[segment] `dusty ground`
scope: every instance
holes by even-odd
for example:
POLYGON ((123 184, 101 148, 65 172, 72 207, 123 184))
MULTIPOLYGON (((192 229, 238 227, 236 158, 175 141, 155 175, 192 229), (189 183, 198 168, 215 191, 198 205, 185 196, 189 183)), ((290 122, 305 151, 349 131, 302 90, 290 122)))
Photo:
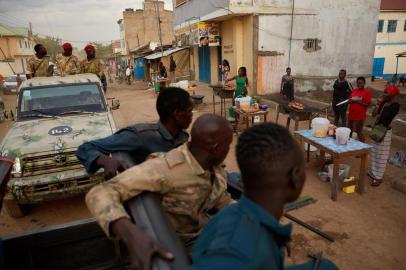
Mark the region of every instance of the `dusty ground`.
MULTIPOLYGON (((365 195, 339 193, 337 202, 331 201, 329 197, 330 192, 329 185, 319 180, 316 175, 319 168, 316 162, 312 161, 308 164, 306 185, 302 194, 310 195, 318 200, 317 203, 290 213, 295 216, 322 229, 335 237, 336 241, 332 244, 300 226, 294 225, 293 241, 292 245, 293 258, 288 261, 297 263, 306 259, 307 251, 322 251, 325 256, 331 259, 342 269, 405 269, 406 261, 406 195, 394 190, 390 187, 389 180, 404 175, 406 171, 388 165, 385 181, 379 188, 369 188, 365 195)), ((51 202, 33 207, 27 216, 19 219, 11 219, 3 210, 0 215, 0 236, 36 229, 89 217, 89 213, 84 204, 83 195, 70 199, 51 202)), ((151 90, 137 90, 141 85, 131 86, 122 85, 110 87, 108 96, 119 98, 121 102, 121 108, 113 113, 118 127, 122 127, 134 123, 155 121, 157 117, 154 107, 155 95, 151 90)), ((205 112, 212 112, 211 91, 207 87, 199 84, 198 93, 206 96, 204 104, 198 107, 194 118, 205 112)), ((237 170, 234 154, 234 146, 226 160, 227 169, 232 172, 237 170)), ((352 166, 351 175, 356 175, 360 160, 355 158, 344 161, 352 166)), ((406 148, 405 140, 393 139, 392 151, 406 148)), ((7 121, 0 124, 0 140, 4 136, 11 123, 7 121)), ((9 108, 15 106, 14 96, 3 96, 9 108)), ((275 115, 272 111, 268 119, 273 120, 275 115)), ((303 123, 302 128, 306 127, 307 123, 303 123)), ((281 123, 285 121, 282 115, 281 123)), ((233 143, 235 146, 236 136, 233 143)))

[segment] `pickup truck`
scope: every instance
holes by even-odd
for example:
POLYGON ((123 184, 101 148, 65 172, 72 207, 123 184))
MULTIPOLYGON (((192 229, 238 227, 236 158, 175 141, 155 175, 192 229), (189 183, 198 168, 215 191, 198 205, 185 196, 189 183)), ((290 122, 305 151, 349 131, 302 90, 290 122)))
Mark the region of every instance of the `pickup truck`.
POLYGON ((38 203, 72 196, 86 192, 93 186, 104 181, 103 172, 101 171, 94 175, 88 175, 85 169, 75 155, 78 146, 87 141, 109 136, 117 130, 110 110, 119 108, 119 101, 113 99, 110 107, 105 97, 102 84, 97 76, 92 74, 82 74, 63 77, 39 77, 23 81, 18 91, 15 121, 0 145, 0 156, 5 156, 11 153, 16 156, 14 165, 4 199, 4 207, 11 217, 20 217, 24 215, 24 205, 38 203))

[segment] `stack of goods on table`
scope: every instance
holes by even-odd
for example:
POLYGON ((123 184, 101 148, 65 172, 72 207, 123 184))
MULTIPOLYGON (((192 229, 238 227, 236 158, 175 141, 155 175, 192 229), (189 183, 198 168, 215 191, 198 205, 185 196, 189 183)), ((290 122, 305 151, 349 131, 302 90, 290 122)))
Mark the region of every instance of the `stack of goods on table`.
POLYGON ((291 101, 288 105, 289 108, 297 110, 304 110, 305 106, 305 105, 299 102, 293 101, 291 101))

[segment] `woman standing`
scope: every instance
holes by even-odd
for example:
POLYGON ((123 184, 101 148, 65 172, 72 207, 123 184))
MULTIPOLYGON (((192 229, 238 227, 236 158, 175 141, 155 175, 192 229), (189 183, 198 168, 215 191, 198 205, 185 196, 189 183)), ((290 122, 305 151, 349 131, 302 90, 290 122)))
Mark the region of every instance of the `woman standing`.
POLYGON ((371 103, 372 96, 370 91, 364 87, 366 81, 364 77, 357 77, 357 88, 352 91, 349 102, 350 103, 348 119, 349 119, 349 126, 348 126, 351 130, 351 138, 354 131, 357 133, 358 138, 361 142, 365 142, 365 138, 363 134, 363 128, 366 117, 366 113, 368 108, 371 103))
POLYGON ((370 153, 369 158, 369 165, 368 174, 371 180, 371 186, 378 186, 382 183, 387 161, 389 157, 392 133, 391 124, 392 121, 398 113, 400 109, 400 104, 396 100, 396 96, 400 95, 400 90, 394 85, 389 85, 385 90, 385 95, 378 97, 376 105, 371 115, 378 117, 376 119, 375 126, 380 124, 386 127, 387 131, 382 141, 378 142, 372 141, 371 145, 373 146, 370 153))
POLYGON ((337 106, 337 104, 349 98, 351 94, 352 88, 351 84, 346 80, 346 70, 342 69, 339 72, 339 74, 338 79, 334 82, 333 89, 334 89, 333 94, 332 106, 335 116, 334 120, 334 124, 335 126, 339 126, 339 121, 341 117, 342 128, 347 126, 347 119, 346 115, 347 109, 347 104, 343 104, 339 106, 337 106))
POLYGON ((224 59, 222 62, 222 65, 219 66, 220 70, 221 68, 222 77, 222 81, 223 85, 226 83, 229 75, 230 70, 230 66, 228 60, 224 59))
POLYGON ((294 80, 292 75, 291 77, 291 69, 289 66, 286 70, 286 74, 282 77, 280 93, 283 97, 283 98, 288 100, 290 101, 294 100, 294 80))
POLYGON ((246 67, 240 67, 238 71, 238 75, 228 79, 226 80, 229 81, 236 80, 236 90, 234 94, 233 103, 234 106, 234 101, 236 97, 242 96, 246 96, 247 94, 247 89, 248 83, 247 72, 246 67))

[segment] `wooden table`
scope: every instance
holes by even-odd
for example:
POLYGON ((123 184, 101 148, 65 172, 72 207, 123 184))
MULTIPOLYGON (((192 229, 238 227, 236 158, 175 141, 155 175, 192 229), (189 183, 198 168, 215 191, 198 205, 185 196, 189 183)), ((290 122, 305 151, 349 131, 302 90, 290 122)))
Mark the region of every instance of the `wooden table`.
POLYGON ((246 112, 239 108, 235 107, 233 107, 233 108, 235 115, 236 127, 236 131, 237 131, 240 124, 245 123, 247 129, 248 127, 249 129, 250 123, 251 122, 252 126, 254 123, 254 117, 258 116, 263 117, 263 122, 267 122, 267 118, 268 110, 260 110, 253 112, 246 112))
POLYGON ((227 116, 226 107, 226 99, 233 99, 235 90, 234 88, 225 88, 223 85, 219 84, 217 85, 210 85, 210 86, 213 90, 212 96, 213 102, 213 114, 215 114, 215 96, 219 96, 220 98, 220 114, 225 117, 227 116))
POLYGON ((337 199, 337 189, 356 184, 356 189, 359 194, 364 193, 364 184, 367 171, 368 156, 371 146, 351 138, 346 145, 338 145, 333 137, 318 138, 313 136, 312 129, 295 131, 294 136, 298 139, 302 146, 306 143, 312 145, 320 150, 320 160, 324 162, 325 152, 331 155, 333 162, 333 176, 330 182, 331 186, 331 197, 335 202, 337 199), (353 156, 360 156, 361 160, 360 165, 359 177, 354 181, 346 182, 344 183, 339 180, 339 168, 340 160, 341 160, 353 156))

